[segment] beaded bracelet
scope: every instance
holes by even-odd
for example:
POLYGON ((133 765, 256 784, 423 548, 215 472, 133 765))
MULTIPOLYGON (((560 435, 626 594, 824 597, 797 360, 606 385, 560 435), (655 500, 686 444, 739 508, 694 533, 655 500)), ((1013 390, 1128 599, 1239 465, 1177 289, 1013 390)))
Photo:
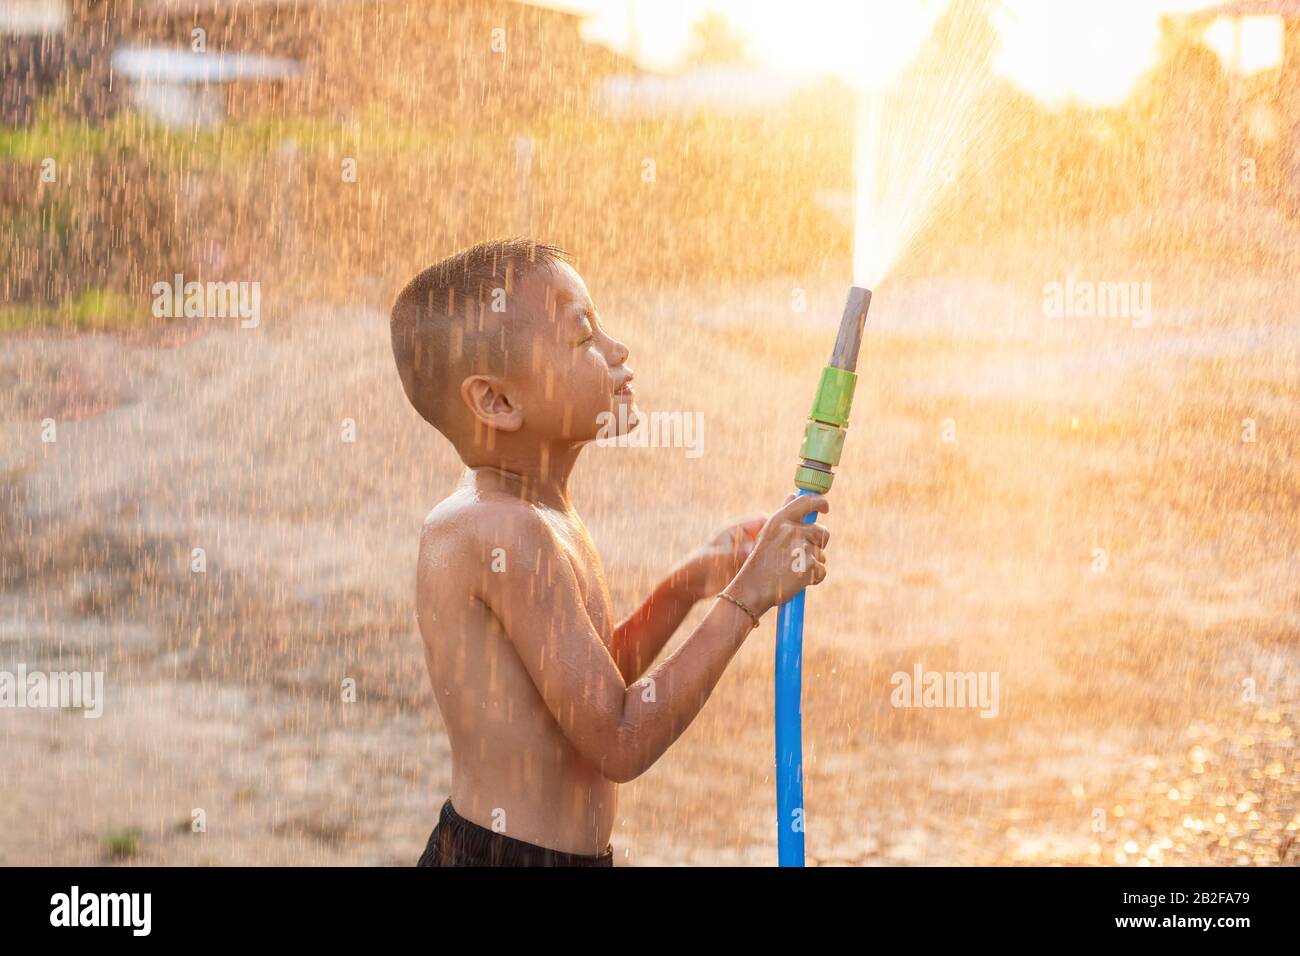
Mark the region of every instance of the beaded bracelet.
POLYGON ((739 600, 723 591, 716 596, 726 600, 739 608, 752 619, 755 627, 759 626, 760 622, 760 618, 747 606, 739 600))

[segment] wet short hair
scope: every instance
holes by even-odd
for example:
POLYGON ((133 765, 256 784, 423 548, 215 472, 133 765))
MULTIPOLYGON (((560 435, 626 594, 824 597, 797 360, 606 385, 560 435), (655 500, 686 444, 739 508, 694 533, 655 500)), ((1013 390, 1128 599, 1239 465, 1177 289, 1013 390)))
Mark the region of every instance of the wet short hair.
POLYGON ((399 294, 391 310, 390 329, 395 362, 409 401, 422 416, 446 435, 449 378, 460 368, 505 373, 509 356, 504 325, 489 329, 485 318, 495 300, 517 288, 519 281, 539 268, 571 260, 567 253, 555 246, 520 236, 480 243, 429 266, 413 278, 399 294))

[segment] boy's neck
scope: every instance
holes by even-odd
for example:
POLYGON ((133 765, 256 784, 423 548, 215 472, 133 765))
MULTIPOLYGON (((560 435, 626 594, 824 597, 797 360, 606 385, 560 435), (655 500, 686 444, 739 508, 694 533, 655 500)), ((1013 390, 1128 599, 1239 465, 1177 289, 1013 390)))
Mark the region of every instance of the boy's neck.
POLYGON ((475 487, 481 491, 493 491, 566 512, 571 510, 568 488, 569 477, 582 445, 559 447, 541 446, 535 455, 515 455, 466 459, 466 464, 475 487))

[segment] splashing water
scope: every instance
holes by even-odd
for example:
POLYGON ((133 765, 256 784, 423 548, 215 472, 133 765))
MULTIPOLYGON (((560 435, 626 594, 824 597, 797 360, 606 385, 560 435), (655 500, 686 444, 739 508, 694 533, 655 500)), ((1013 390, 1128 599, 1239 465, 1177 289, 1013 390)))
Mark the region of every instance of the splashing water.
POLYGON ((942 194, 957 177, 960 162, 981 129, 982 105, 991 84, 995 33, 981 0, 958 0, 949 6, 907 70, 887 88, 866 88, 860 93, 855 130, 856 213, 854 239, 854 285, 874 289, 917 237, 920 230, 940 213, 942 194))

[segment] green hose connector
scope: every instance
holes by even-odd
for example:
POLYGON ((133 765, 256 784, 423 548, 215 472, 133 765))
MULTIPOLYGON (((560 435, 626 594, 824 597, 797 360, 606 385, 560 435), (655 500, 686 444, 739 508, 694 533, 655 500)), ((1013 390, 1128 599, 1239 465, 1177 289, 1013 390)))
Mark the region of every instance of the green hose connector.
POLYGON ((850 291, 831 363, 824 367, 810 413, 799 454, 802 460, 795 471, 795 486, 802 490, 819 493, 829 492, 833 482, 833 467, 839 463, 842 453, 857 380, 855 371, 863 325, 870 302, 871 292, 854 286, 850 291))
POLYGON ((847 424, 857 377, 855 373, 831 367, 825 367, 813 404, 799 453, 802 463, 796 468, 795 483, 797 488, 823 494, 830 490, 833 480, 832 468, 839 463, 845 442, 847 424))
POLYGON ((799 453, 801 458, 813 460, 831 466, 838 464, 842 453, 846 433, 845 429, 815 421, 809 421, 805 429, 804 440, 799 453))
POLYGON ((809 418, 814 421, 822 422, 843 428, 847 426, 857 380, 857 376, 853 371, 830 366, 826 366, 823 370, 809 418))
POLYGON ((794 483, 796 487, 802 490, 823 494, 830 490, 833 480, 833 473, 811 468, 805 465, 801 465, 796 468, 794 483))

